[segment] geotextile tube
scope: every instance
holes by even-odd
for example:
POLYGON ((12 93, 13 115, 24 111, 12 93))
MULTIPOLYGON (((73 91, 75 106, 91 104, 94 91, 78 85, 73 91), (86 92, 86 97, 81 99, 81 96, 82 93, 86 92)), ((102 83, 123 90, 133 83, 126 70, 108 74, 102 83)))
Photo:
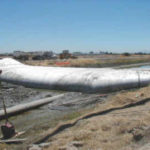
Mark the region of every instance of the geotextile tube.
MULTIPOLYGON (((61 95, 57 95, 52 97, 45 98, 38 100, 37 100, 30 102, 22 104, 18 104, 18 105, 7 108, 7 115, 10 116, 21 113, 22 112, 23 112, 39 107, 46 104, 50 103, 59 98, 61 98, 65 95, 63 94, 59 94, 61 95)), ((0 110, 0 119, 3 119, 5 116, 4 110, 0 110)))
POLYGON ((21 85, 32 88, 37 88, 55 90, 72 91, 90 93, 95 93, 97 92, 102 93, 115 91, 119 90, 139 87, 146 86, 150 83, 150 71, 147 69, 123 69, 101 68, 84 68, 62 67, 52 67, 32 66, 23 64, 13 59, 9 58, 5 58, 0 60, 0 81, 2 81, 11 83, 21 85))

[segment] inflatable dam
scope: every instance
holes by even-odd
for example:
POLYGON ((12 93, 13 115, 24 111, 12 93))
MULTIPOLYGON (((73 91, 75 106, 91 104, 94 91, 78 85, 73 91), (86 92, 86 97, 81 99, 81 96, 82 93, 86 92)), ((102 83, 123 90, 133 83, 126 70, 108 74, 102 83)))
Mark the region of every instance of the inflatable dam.
POLYGON ((126 89, 142 87, 147 86, 150 82, 150 70, 141 68, 141 69, 136 68, 132 69, 123 69, 101 68, 84 68, 62 67, 54 67, 34 66, 26 65, 19 62, 11 58, 5 58, 0 60, 0 81, 16 84, 25 86, 25 87, 45 89, 55 90, 70 91, 89 93, 104 93, 126 89))

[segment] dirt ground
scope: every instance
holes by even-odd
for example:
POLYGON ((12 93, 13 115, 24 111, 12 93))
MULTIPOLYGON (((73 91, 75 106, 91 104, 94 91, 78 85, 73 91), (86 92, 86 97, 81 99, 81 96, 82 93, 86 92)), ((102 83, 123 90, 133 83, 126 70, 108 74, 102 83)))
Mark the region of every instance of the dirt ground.
MULTIPOLYGON (((42 143, 49 143, 51 146, 42 147, 42 149, 47 150, 72 150, 70 149, 79 150, 111 150, 146 150, 150 149, 150 142, 149 144, 150 132, 150 87, 146 87, 144 88, 122 91, 114 93, 110 93, 109 95, 98 94, 87 94, 77 93, 71 92, 65 93, 65 97, 57 100, 54 103, 18 116, 10 118, 10 119, 15 125, 17 129, 21 131, 24 130, 27 132, 20 138, 26 138, 28 139, 25 143, 17 145, 13 144, 12 145, 0 144, 0 149, 4 150, 18 150, 22 149, 25 150, 34 143, 38 146, 42 143)), ((16 105, 18 103, 27 102, 31 98, 37 98, 50 96, 59 94, 60 93, 49 91, 41 91, 30 89, 23 87, 19 86, 17 87, 14 85, 2 83, 1 88, 5 91, 1 96, 5 97, 9 96, 11 100, 11 96, 15 98, 14 94, 19 95, 13 100, 12 98, 13 103, 9 103, 12 105, 16 105), (16 94, 18 90, 20 90, 20 94, 16 94), (27 99, 23 95, 29 95, 27 99), (9 89, 14 88, 14 91, 9 89)))
POLYGON ((130 91, 123 91, 117 94, 113 95, 106 101, 102 103, 96 105, 94 109, 86 112, 81 112, 81 116, 74 120, 68 121, 59 125, 55 129, 51 129, 42 135, 49 137, 43 142, 50 142, 50 146, 44 150, 71 150, 71 148, 82 150, 88 150, 86 149, 95 150, 146 150, 150 149, 149 145, 150 131, 150 87, 145 87, 147 88, 143 88, 130 91))

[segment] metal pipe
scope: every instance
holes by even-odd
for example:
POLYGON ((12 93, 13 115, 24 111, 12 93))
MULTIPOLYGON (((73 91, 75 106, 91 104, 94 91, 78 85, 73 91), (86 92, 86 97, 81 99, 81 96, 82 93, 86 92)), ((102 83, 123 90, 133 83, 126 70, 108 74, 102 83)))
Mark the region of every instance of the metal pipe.
POLYGON ((110 92, 119 90, 139 87, 139 85, 142 87, 148 85, 150 82, 150 71, 147 69, 123 69, 101 68, 89 68, 55 67, 51 67, 33 66, 25 65, 13 59, 9 58, 5 58, 5 59, 0 60, 0 70, 2 70, 1 74, 0 75, 0 81, 1 81, 27 86, 25 87, 38 88, 54 90, 73 91, 91 93, 99 92, 103 93, 106 92, 110 92))

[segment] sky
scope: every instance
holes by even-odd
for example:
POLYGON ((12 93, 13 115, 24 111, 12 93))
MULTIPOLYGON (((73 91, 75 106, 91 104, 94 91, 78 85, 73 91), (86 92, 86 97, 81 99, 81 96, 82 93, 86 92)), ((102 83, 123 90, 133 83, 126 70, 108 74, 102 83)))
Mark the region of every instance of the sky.
POLYGON ((60 52, 65 49, 68 49, 72 52, 78 51, 85 52, 93 51, 98 52, 98 51, 121 52, 150 52, 150 0, 0 0, 0 53, 5 52, 11 52, 15 50, 29 51, 46 50, 52 50, 55 52, 60 52))

